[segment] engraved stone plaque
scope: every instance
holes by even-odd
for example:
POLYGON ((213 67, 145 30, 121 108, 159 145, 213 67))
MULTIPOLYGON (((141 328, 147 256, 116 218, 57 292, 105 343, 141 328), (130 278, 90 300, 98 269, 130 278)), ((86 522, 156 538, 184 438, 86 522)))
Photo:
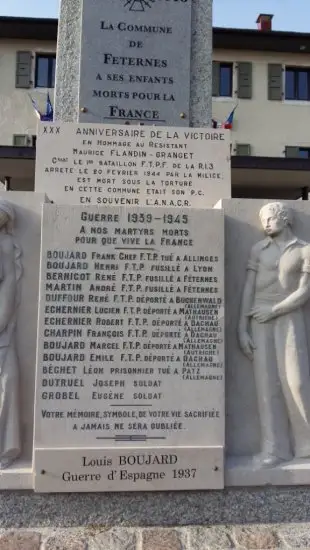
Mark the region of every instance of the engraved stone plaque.
POLYGON ((229 131, 198 128, 175 128, 135 127, 123 125, 51 124, 41 123, 39 127, 37 146, 36 181, 35 187, 37 191, 45 192, 52 201, 62 204, 96 204, 106 206, 159 206, 189 208, 211 208, 220 198, 231 198, 230 151, 230 142, 229 131))
POLYGON ((46 205, 43 211, 43 225, 35 419, 35 487, 37 491, 97 491, 202 489, 223 487, 224 410, 224 390, 223 215, 219 210, 187 210, 182 214, 176 209, 96 207, 46 205))
POLYGON ((84 0, 82 12, 82 31, 80 77, 80 122, 111 122, 119 124, 129 120, 139 124, 186 126, 189 120, 190 68, 191 44, 191 0, 84 0))

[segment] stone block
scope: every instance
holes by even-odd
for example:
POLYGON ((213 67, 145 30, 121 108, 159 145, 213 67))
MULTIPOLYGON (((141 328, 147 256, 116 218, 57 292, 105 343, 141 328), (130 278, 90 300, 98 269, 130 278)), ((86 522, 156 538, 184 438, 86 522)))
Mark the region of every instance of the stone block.
POLYGON ((236 547, 245 550, 274 550, 279 549, 283 547, 276 530, 272 529, 272 527, 261 528, 256 525, 249 527, 237 527, 234 529, 233 536, 236 543, 236 547))
POLYGON ((211 61, 213 53, 212 40, 212 6, 213 2, 210 0, 193 0, 192 11, 192 45, 191 68, 190 112, 190 117, 191 125, 199 127, 211 126, 212 118, 212 63, 211 61))
POLYGON ((12 531, 5 534, 0 537, 0 550, 40 550, 40 534, 35 532, 19 531, 12 531))
POLYGON ((278 534, 280 538, 284 544, 284 548, 301 549, 303 550, 310 549, 310 527, 309 523, 302 523, 300 524, 292 524, 280 525, 278 529, 278 534))
POLYGON ((122 528, 116 528, 99 534, 94 536, 89 542, 88 546, 88 550, 137 550, 137 542, 136 533, 128 529, 122 528))
POLYGON ((217 526, 215 527, 203 527, 191 528, 189 529, 190 545, 190 550, 227 550, 231 548, 235 548, 235 545, 232 539, 231 533, 231 529, 228 527, 217 526))
POLYGON ((81 0, 62 0, 60 7, 60 15, 58 28, 57 61, 57 70, 55 90, 54 119, 66 122, 71 122, 77 119, 79 115, 78 102, 78 98, 80 71, 80 58, 79 51, 81 39, 81 20, 82 4, 81 0))
POLYGON ((50 536, 45 542, 43 546, 43 550, 87 550, 87 542, 85 537, 81 537, 80 533, 76 532, 75 533, 69 532, 70 533, 64 532, 50 536))
POLYGON ((142 550, 185 550, 181 540, 180 534, 175 530, 162 529, 147 529, 143 531, 142 536, 142 550))

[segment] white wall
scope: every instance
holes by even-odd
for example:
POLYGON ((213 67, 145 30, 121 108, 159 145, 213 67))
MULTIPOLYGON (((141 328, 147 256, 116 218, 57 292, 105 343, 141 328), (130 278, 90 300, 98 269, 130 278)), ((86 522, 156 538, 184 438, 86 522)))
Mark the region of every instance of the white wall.
MULTIPOLYGON (((46 104, 46 90, 42 88, 24 89, 15 89, 16 60, 16 51, 31 51, 34 53, 52 53, 56 51, 56 42, 18 40, 0 40, 0 145, 13 145, 13 134, 24 134, 35 135, 38 120, 34 113, 33 107, 29 98, 29 93, 36 99, 40 108, 44 111, 46 104)), ((33 59, 33 76, 32 80, 35 81, 35 59, 33 59)), ((49 92, 53 103, 53 89, 49 92)))
POLYGON ((278 101, 268 101, 268 63, 279 63, 284 65, 303 66, 310 66, 310 55, 302 54, 288 54, 268 52, 252 52, 216 50, 213 57, 217 61, 229 62, 248 61, 253 63, 253 96, 251 100, 237 98, 237 71, 236 65, 234 65, 233 88, 233 98, 213 98, 213 117, 220 120, 225 120, 235 104, 239 103, 235 116, 233 129, 231 133, 233 148, 236 142, 252 145, 252 155, 257 156, 284 157, 285 145, 310 147, 310 102, 278 101))

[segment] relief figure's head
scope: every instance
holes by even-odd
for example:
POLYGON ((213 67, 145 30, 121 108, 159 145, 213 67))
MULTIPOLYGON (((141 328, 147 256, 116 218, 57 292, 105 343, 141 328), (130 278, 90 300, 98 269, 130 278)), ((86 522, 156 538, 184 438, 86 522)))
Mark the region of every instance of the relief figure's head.
POLYGON ((269 203, 261 208, 259 215, 262 226, 265 232, 268 236, 274 237, 282 233, 285 228, 291 228, 293 221, 293 215, 292 211, 288 206, 283 203, 279 202, 272 202, 274 203, 269 203))
POLYGON ((3 199, 0 199, 0 231, 2 231, 6 229, 8 233, 11 233, 12 231, 15 216, 14 209, 11 203, 3 199))

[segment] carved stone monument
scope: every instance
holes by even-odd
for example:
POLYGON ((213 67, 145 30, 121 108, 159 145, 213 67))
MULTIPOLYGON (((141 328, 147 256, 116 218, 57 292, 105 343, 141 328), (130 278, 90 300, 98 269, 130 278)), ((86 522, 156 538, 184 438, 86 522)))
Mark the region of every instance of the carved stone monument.
MULTIPOLYGON (((310 485, 310 341, 310 203, 223 199, 216 210, 203 210, 221 196, 229 197, 229 155, 218 148, 222 130, 201 129, 211 123, 211 77, 212 57, 211 0, 61 0, 54 123, 42 126, 42 138, 51 137, 52 148, 38 140, 38 185, 62 185, 61 193, 51 196, 58 204, 44 206, 40 282, 39 277, 39 250, 42 195, 11 193, 0 205, 0 489, 34 489, 38 492, 94 492, 91 496, 28 495, 21 508, 19 494, 4 501, 0 526, 13 526, 18 512, 18 525, 30 525, 85 526, 70 546, 138 550, 224 548, 235 545, 237 535, 208 541, 201 525, 271 521, 290 521, 294 504, 296 520, 309 520, 309 488, 279 490, 265 485, 310 485), (136 166, 120 166, 118 157, 131 150, 139 161, 136 166), (74 147, 72 130, 93 131, 94 141, 87 135, 74 147), (143 494, 95 495, 107 491, 149 491, 143 494), (34 439, 33 424, 35 350, 37 357, 34 439), (95 134, 111 130, 115 144, 95 134), (226 399, 224 395, 224 346, 226 351, 226 399), (97 174, 102 160, 107 162, 107 172, 97 174), (108 169, 136 171, 128 174, 108 173, 108 169), (40 294, 37 350, 36 341, 39 284, 40 294), (215 148, 204 149, 206 134, 215 148), (62 134, 63 122, 73 123, 62 134), (157 526, 170 527, 162 535, 157 526), (202 491, 223 488, 225 479, 226 491, 202 491), (169 157, 170 149, 182 156, 169 157), (152 491, 172 491, 154 496, 152 491), (198 180, 199 163, 204 176, 198 180), (227 418, 226 442, 223 418, 227 418), (252 492, 248 486, 264 486, 252 492), (142 162, 161 163, 145 167, 142 162)), ((36 535, 22 548, 65 547, 62 533, 54 534, 47 544, 36 535)), ((276 536, 263 538, 254 547, 280 546, 276 536)), ((0 533, 0 547, 11 548, 10 540, 0 533)), ((238 546, 247 547, 246 535, 238 546)))

